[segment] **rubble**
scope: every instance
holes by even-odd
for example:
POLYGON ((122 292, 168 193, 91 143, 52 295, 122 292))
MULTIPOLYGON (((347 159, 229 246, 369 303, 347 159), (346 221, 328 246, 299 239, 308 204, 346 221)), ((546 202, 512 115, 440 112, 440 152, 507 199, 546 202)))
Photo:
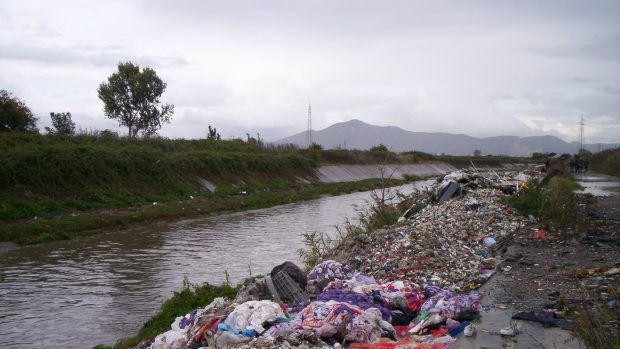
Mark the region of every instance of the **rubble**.
POLYGON ((306 276, 294 264, 287 262, 275 268, 265 280, 248 279, 234 301, 218 299, 206 307, 176 319, 169 332, 157 336, 151 349, 212 348, 320 348, 324 347, 375 348, 447 348, 459 335, 474 336, 477 328, 470 321, 480 316, 480 296, 475 290, 495 272, 499 264, 493 253, 526 225, 528 220, 501 203, 504 193, 518 192, 520 185, 530 177, 522 173, 505 178, 493 173, 485 177, 476 172, 457 171, 440 179, 433 189, 437 203, 429 205, 416 214, 403 219, 399 226, 350 238, 333 251, 331 257, 313 268, 306 276), (271 279, 283 278, 278 285, 271 279), (279 297, 286 289, 288 297, 279 297), (463 195, 449 199, 457 193, 463 195))

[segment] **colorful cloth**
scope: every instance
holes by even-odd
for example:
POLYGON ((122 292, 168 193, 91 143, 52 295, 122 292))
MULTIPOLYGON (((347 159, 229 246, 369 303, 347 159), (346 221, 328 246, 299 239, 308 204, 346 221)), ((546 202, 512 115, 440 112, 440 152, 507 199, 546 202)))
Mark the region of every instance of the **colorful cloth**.
POLYGON ((345 280, 350 278, 354 275, 354 271, 347 265, 332 260, 328 260, 321 263, 313 268, 308 275, 308 283, 317 283, 329 279, 334 279, 345 280))
POLYGON ((364 311, 356 306, 350 304, 334 301, 323 302, 321 301, 316 301, 311 303, 297 315, 297 319, 301 320, 301 324, 304 329, 311 329, 316 331, 319 336, 324 337, 331 337, 342 331, 348 324, 352 317, 360 314, 364 311))

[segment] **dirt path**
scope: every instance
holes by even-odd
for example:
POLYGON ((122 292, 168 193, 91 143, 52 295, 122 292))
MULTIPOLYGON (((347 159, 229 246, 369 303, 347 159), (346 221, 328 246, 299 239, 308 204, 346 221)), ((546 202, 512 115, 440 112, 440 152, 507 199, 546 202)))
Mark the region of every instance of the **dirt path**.
POLYGON ((603 191, 610 196, 597 197, 597 205, 589 205, 582 195, 579 199, 579 215, 583 218, 579 227, 571 236, 563 237, 550 235, 551 239, 539 239, 531 237, 536 227, 532 226, 529 231, 515 237, 513 243, 505 248, 499 258, 503 260, 496 275, 479 290, 483 297, 483 303, 489 307, 478 325, 478 334, 474 337, 462 337, 454 344, 454 348, 583 348, 583 344, 573 336, 573 332, 556 327, 545 328, 537 322, 511 319, 513 314, 523 311, 543 311, 550 308, 573 310, 584 304, 607 302, 620 287, 620 196, 616 191, 620 186, 620 179, 608 176, 588 175, 591 184, 598 188, 597 183, 605 183, 603 191), (517 328, 517 336, 501 336, 498 331, 511 325, 517 328))

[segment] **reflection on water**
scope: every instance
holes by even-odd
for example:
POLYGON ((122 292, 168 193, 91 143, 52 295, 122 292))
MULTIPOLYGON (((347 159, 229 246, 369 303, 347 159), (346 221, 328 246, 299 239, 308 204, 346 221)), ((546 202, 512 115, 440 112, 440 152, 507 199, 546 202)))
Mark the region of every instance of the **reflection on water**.
POLYGON ((595 196, 609 196, 620 195, 620 183, 616 180, 611 180, 607 177, 600 175, 594 175, 586 174, 582 175, 577 175, 576 178, 577 181, 584 189, 577 192, 589 193, 595 196))
MULTIPOLYGON (((272 267, 286 260, 298 261, 296 250, 303 247, 301 239, 303 233, 313 231, 335 231, 334 226, 356 216, 356 205, 363 205, 370 198, 368 191, 252 211, 220 215, 168 224, 150 225, 141 229, 121 232, 114 232, 77 240, 20 248, 0 255, 0 340, 3 348, 89 348, 98 343, 112 343, 120 338, 135 334, 143 322, 157 310, 162 301, 170 296, 172 291, 179 289, 185 276, 193 283, 209 282, 217 284, 225 280, 224 269, 228 271, 233 282, 239 281, 248 276, 250 266, 253 274, 269 272, 272 267)), ((426 181, 417 183, 418 187, 428 185, 426 181)))

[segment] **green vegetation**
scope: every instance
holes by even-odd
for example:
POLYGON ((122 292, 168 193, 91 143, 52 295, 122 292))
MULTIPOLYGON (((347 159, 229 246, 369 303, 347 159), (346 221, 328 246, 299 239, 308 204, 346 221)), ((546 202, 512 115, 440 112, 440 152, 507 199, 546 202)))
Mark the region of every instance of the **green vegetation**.
POLYGON ((596 301, 592 303, 582 304, 572 316, 576 324, 576 335, 583 341, 587 348, 595 349, 604 348, 620 348, 620 303, 617 301, 620 296, 620 291, 616 290, 610 290, 610 296, 609 300, 596 301))
POLYGON ((75 124, 72 120, 72 116, 70 112, 57 113, 51 112, 50 115, 52 122, 53 129, 45 126, 45 130, 50 134, 55 134, 61 136, 71 136, 75 134, 75 124))
POLYGON ((174 294, 171 298, 165 301, 161 306, 159 312, 152 317, 145 323, 136 336, 120 340, 112 346, 101 344, 97 345, 92 349, 123 349, 133 347, 144 341, 153 340, 157 335, 170 329, 170 324, 174 321, 176 317, 181 316, 194 309, 208 305, 217 297, 225 297, 231 299, 235 297, 239 289, 239 286, 234 287, 224 284, 220 286, 213 286, 209 284, 198 285, 192 284, 185 280, 182 289, 174 294))
POLYGON ((506 199, 507 203, 519 210, 524 215, 532 215, 537 216, 547 229, 553 230, 563 234, 567 233, 567 228, 574 227, 577 222, 576 211, 577 205, 576 194, 573 192, 581 187, 571 178, 564 176, 555 176, 549 182, 548 186, 540 187, 537 181, 530 181, 522 188, 519 194, 506 199))
POLYGON ((244 186, 251 187, 279 181, 293 181, 296 177, 311 178, 314 163, 299 155, 267 153, 240 140, 226 141, 150 139, 138 140, 105 136, 88 136, 60 137, 21 133, 0 133, 0 195, 0 220, 10 222, 38 217, 49 217, 70 212, 106 208, 137 207, 159 201, 185 200, 192 196, 220 196, 227 191, 226 186, 244 186), (218 193, 209 193, 201 184, 201 178, 207 178, 218 186, 218 193))
POLYGON ((618 177, 620 177, 620 149, 610 149, 592 155, 588 157, 590 164, 591 169, 597 172, 606 174, 618 177))
POLYGON ((117 120, 121 126, 127 126, 129 138, 135 138, 140 131, 144 136, 152 136, 160 129, 163 123, 169 123, 174 111, 174 106, 169 104, 161 104, 160 98, 167 86, 157 75, 153 69, 148 67, 142 69, 137 65, 130 62, 118 63, 118 72, 114 73, 103 83, 98 88, 98 95, 104 104, 104 112, 106 117, 117 120))
MULTIPOLYGON (((381 183, 379 179, 370 179, 357 182, 332 183, 309 185, 303 185, 282 180, 275 183, 273 187, 259 191, 248 191, 248 195, 237 195, 241 188, 232 186, 221 186, 214 194, 206 194, 202 197, 189 200, 162 203, 135 208, 86 212, 76 215, 66 215, 42 219, 0 223, 0 241, 10 241, 20 244, 28 244, 70 239, 100 233, 107 230, 127 228, 132 225, 159 220, 173 220, 185 217, 204 216, 211 213, 255 209, 304 200, 316 199, 325 194, 336 195, 358 191, 365 191, 377 187, 381 183)), ((405 182, 400 180, 390 180, 389 185, 398 185, 405 182)), ((260 185, 253 188, 259 189, 260 185)))
POLYGON ((37 118, 33 114, 29 108, 25 104, 25 102, 15 97, 9 92, 5 90, 0 90, 0 132, 14 131, 27 132, 38 132, 36 125, 37 118))
POLYGON ((469 156, 440 155, 433 158, 436 161, 448 163, 457 167, 470 166, 472 162, 475 166, 488 167, 497 167, 507 163, 538 163, 540 161, 527 157, 512 157, 504 155, 469 156))
MULTIPOLYGON (((334 149, 324 150, 317 146, 302 150, 290 145, 265 145, 258 135, 247 140, 220 140, 216 128, 211 128, 207 139, 192 140, 156 138, 124 138, 109 130, 69 136, 64 131, 46 135, 22 132, 0 132, 0 240, 27 244, 66 239, 94 234, 111 229, 123 229, 133 224, 207 214, 215 212, 259 208, 296 201, 316 198, 324 194, 338 194, 381 187, 385 184, 380 180, 370 180, 357 183, 325 184, 317 182, 314 169, 320 164, 343 164, 414 163, 440 161, 447 159, 419 152, 394 153, 379 145, 368 151, 334 149)), ((378 212, 385 222, 392 220, 396 213, 378 212)), ((71 129, 69 114, 58 119, 71 129)), ((392 186, 404 181, 390 181, 392 186)))

